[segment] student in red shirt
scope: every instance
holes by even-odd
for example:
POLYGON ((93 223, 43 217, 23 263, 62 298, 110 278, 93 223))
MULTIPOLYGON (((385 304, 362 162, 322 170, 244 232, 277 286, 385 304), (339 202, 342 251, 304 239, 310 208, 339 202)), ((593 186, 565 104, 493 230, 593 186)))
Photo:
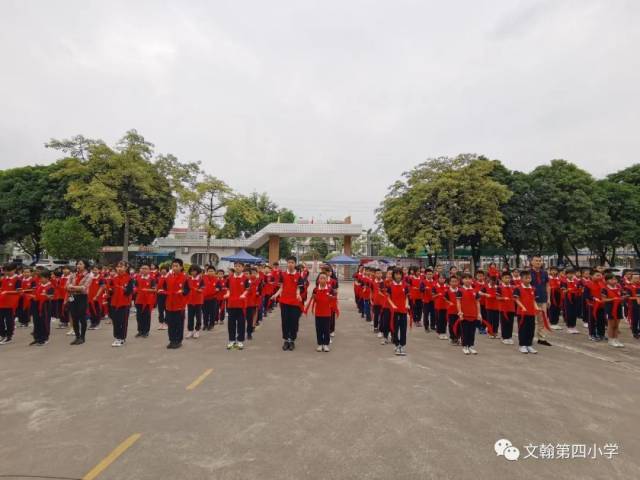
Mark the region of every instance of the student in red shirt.
POLYGON ((591 280, 588 284, 588 292, 586 293, 588 297, 588 306, 590 311, 588 324, 590 340, 597 342, 603 341, 605 336, 605 313, 601 299, 602 292, 606 285, 601 272, 594 269, 591 276, 591 280))
POLYGON ((487 318, 487 322, 491 327, 492 333, 489 334, 489 338, 496 339, 498 330, 500 325, 500 321, 499 302, 497 298, 497 289, 496 278, 489 276, 483 288, 479 292, 482 298, 484 298, 487 318))
POLYGON ((246 331, 248 340, 252 340, 252 336, 256 325, 258 306, 260 302, 262 291, 261 283, 258 275, 258 271, 256 267, 249 267, 249 277, 248 281, 249 283, 246 301, 246 331))
POLYGON ((88 292, 91 281, 91 277, 89 271, 89 261, 79 260, 76 263, 76 268, 75 272, 71 274, 66 284, 67 296, 67 302, 69 306, 69 313, 71 317, 73 326, 73 332, 76 338, 70 345, 82 345, 85 341, 85 336, 88 324, 87 322, 88 312, 88 292))
POLYGON ((15 328, 15 318, 16 312, 20 298, 21 281, 16 272, 17 266, 13 262, 4 266, 3 272, 3 276, 0 280, 0 345, 12 343, 12 340, 15 328))
POLYGON ((373 280, 371 284, 372 288, 373 320, 373 324, 374 332, 378 332, 378 337, 382 339, 382 335, 380 332, 380 316, 384 305, 386 301, 385 288, 384 281, 382 277, 382 271, 379 269, 375 269, 373 280))
POLYGON ((135 293, 136 317, 138 331, 135 337, 147 338, 150 332, 151 320, 151 315, 156 303, 157 284, 156 279, 152 276, 148 265, 142 265, 139 272, 135 277, 134 281, 135 293))
POLYGON ((409 298, 411 307, 412 321, 414 325, 420 326, 422 318, 422 308, 423 310, 422 298, 424 289, 423 280, 418 274, 418 267, 412 266, 409 270, 409 275, 407 278, 407 283, 409 287, 409 298))
POLYGON ((183 271, 183 263, 181 259, 177 258, 172 261, 170 273, 165 277, 166 303, 166 319, 168 326, 168 334, 169 340, 168 349, 176 349, 181 348, 184 332, 185 309, 189 292, 189 282, 187 276, 183 271))
POLYGON ((459 288, 459 278, 455 275, 449 276, 448 287, 444 295, 444 300, 447 307, 447 315, 450 345, 460 345, 460 335, 456 324, 459 325, 459 310, 457 304, 457 300, 460 293, 459 288))
POLYGON ((30 267, 23 267, 21 278, 21 292, 18 313, 18 325, 22 328, 28 327, 31 315, 31 305, 38 282, 38 277, 32 275, 32 271, 30 267))
POLYGON ((447 329, 447 308, 446 293, 449 288, 446 282, 446 277, 441 274, 432 288, 432 297, 436 320, 436 332, 440 340, 446 340, 449 338, 446 333, 447 329))
POLYGON ((383 281, 383 288, 381 292, 386 297, 382 306, 379 324, 380 335, 382 339, 380 343, 382 345, 388 344, 390 340, 391 330, 390 328, 391 324, 391 317, 392 313, 388 293, 388 289, 393 281, 392 270, 388 269, 385 273, 385 277, 383 281))
POLYGON ((631 277, 626 289, 625 295, 627 299, 627 305, 628 317, 633 337, 636 339, 640 339, 640 303, 639 299, 640 285, 640 273, 633 271, 631 277))
MULTIPOLYGON (((463 286, 458 289, 456 303, 461 326, 463 351, 465 355, 478 353, 474 346, 475 342, 475 334, 477 322, 482 322, 482 318, 480 301, 481 295, 473 285, 473 277, 467 272, 462 275, 463 286)), ((488 288, 485 285, 483 289, 488 288)))
POLYGON ((559 325, 560 314, 562 310, 563 302, 562 278, 559 274, 558 268, 552 265, 549 269, 549 308, 548 308, 550 328, 553 330, 562 330, 562 326, 559 325))
POLYGON ((511 276, 509 272, 502 272, 502 280, 496 291, 497 297, 499 304, 500 326, 501 335, 503 344, 510 345, 515 344, 512 338, 516 309, 516 304, 513 296, 515 287, 511 283, 511 276))
POLYGON ((304 287, 304 280, 296 269, 296 258, 292 256, 287 258, 287 269, 283 272, 279 272, 279 279, 280 287, 274 295, 274 297, 279 299, 281 310, 282 337, 284 341, 282 348, 285 351, 294 351, 299 325, 299 320, 303 307, 301 294, 304 287))
MULTIPOLYGON (((567 328, 567 333, 572 334, 578 334, 579 332, 576 327, 577 319, 581 302, 581 284, 580 280, 576 275, 576 271, 572 268, 566 269, 566 277, 561 283, 563 302, 563 314, 567 328)), ((553 285, 552 288, 552 297, 553 295, 553 285)))
POLYGON ((427 268, 424 272, 422 302, 424 327, 426 332, 430 330, 437 330, 436 319, 436 312, 433 297, 433 288, 436 283, 433 276, 433 271, 431 268, 427 268))
POLYGON ((309 310, 312 304, 315 312, 315 320, 317 343, 316 351, 321 352, 330 352, 330 323, 332 311, 335 312, 337 303, 337 295, 335 291, 328 283, 328 277, 325 272, 321 272, 318 277, 318 284, 314 289, 310 298, 306 306, 305 311, 309 310))
POLYGON ((116 274, 109 280, 110 300, 110 314, 113 326, 113 332, 114 340, 112 344, 113 347, 121 347, 125 344, 127 335, 129 315, 134 286, 134 282, 129 273, 129 266, 127 262, 123 261, 119 261, 116 265, 116 274))
POLYGON ((622 307, 624 302, 623 292, 614 273, 607 273, 604 278, 606 286, 602 289, 601 298, 605 315, 608 325, 607 333, 609 346, 616 348, 621 348, 625 345, 618 340, 619 334, 619 322, 623 315, 622 307))
POLYGON ((157 279, 157 293, 156 298, 157 302, 158 316, 159 325, 158 330, 167 330, 168 326, 166 320, 166 300, 167 296, 166 291, 166 284, 165 280, 168 273, 167 268, 161 267, 158 272, 157 279))
POLYGON ((218 313, 219 309, 217 297, 217 285, 218 279, 216 270, 214 266, 210 265, 206 267, 206 272, 203 278, 204 285, 203 290, 203 329, 208 331, 213 329, 218 317, 218 313))
MULTIPOLYGON (((487 321, 486 299, 481 296, 480 298, 481 316, 481 320, 476 323, 476 325, 480 334, 485 335, 487 332, 486 326, 483 321, 487 321)), ((475 281, 472 280, 472 284, 478 293, 486 286, 485 272, 481 270, 477 270, 475 274, 475 281)))
POLYGON ((225 296, 227 302, 229 343, 227 345, 227 350, 236 349, 241 350, 244 348, 245 330, 246 298, 248 294, 249 281, 243 270, 243 265, 239 262, 235 262, 234 267, 227 280, 227 292, 225 296))
POLYGON ((221 269, 217 271, 217 277, 218 279, 216 287, 217 292, 216 297, 219 307, 218 311, 218 315, 215 322, 217 324, 224 324, 225 313, 226 309, 226 294, 228 290, 227 287, 227 277, 225 274, 224 270, 221 269))
POLYGON ((47 270, 42 270, 36 273, 38 280, 36 288, 30 305, 33 322, 33 341, 28 345, 43 346, 48 343, 50 333, 51 309, 51 303, 53 296, 54 290, 50 281, 51 273, 47 270))
POLYGON ((105 287, 105 282, 101 273, 101 267, 98 265, 94 265, 91 270, 91 282, 89 285, 88 294, 88 311, 90 322, 87 330, 96 330, 100 328, 99 326, 103 316, 102 297, 105 287))
POLYGON ((66 301, 67 297, 66 284, 70 275, 70 270, 68 266, 63 266, 62 269, 55 273, 57 279, 54 286, 55 290, 54 295, 54 299, 55 306, 54 308, 55 316, 59 321, 58 329, 66 329, 69 325, 69 315, 68 306, 66 301))
POLYGON ((532 346, 536 328, 536 319, 539 309, 536 299, 536 291, 531 284, 531 272, 524 270, 521 274, 521 284, 514 290, 513 295, 518 307, 518 315, 519 319, 518 326, 519 351, 524 354, 530 353, 534 354, 539 353, 532 346))
POLYGON ((395 354, 402 356, 406 355, 407 330, 407 319, 409 295, 409 289, 404 280, 404 275, 402 269, 398 268, 394 268, 393 273, 393 280, 387 288, 388 299, 392 310, 391 329, 395 346, 395 354))
POLYGON ((200 266, 196 265, 191 265, 189 269, 189 275, 188 279, 189 285, 189 294, 187 298, 187 326, 188 332, 185 338, 199 338, 200 331, 202 326, 202 309, 204 301, 203 291, 204 289, 204 282, 202 278, 200 266))

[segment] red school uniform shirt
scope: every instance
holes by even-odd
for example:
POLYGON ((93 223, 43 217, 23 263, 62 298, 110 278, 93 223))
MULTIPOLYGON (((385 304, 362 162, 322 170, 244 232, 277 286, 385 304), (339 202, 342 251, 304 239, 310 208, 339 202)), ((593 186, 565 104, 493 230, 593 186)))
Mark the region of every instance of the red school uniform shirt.
POLYGON ((194 276, 188 276, 189 294, 187 298, 187 305, 203 305, 204 301, 204 294, 203 290, 205 285, 205 283, 201 275, 194 276))
POLYGON ((521 312, 520 311, 520 315, 527 316, 535 316, 537 308, 536 299, 536 292, 534 288, 530 285, 529 286, 521 285, 514 290, 513 294, 514 298, 518 299, 525 307, 525 311, 521 312))
POLYGON ((227 308, 246 308, 246 298, 242 296, 249 287, 249 281, 247 276, 243 274, 237 275, 235 273, 230 275, 227 281, 227 287, 229 292, 229 296, 227 299, 227 308))
POLYGON ((99 291, 101 287, 105 286, 105 282, 101 275, 96 275, 90 274, 92 275, 92 279, 89 285, 87 293, 88 299, 91 303, 95 300, 97 301, 100 300, 95 298, 99 291))
POLYGON ((21 291, 30 290, 30 292, 25 292, 21 294, 22 304, 22 309, 28 312, 30 308, 31 303, 34 298, 36 289, 39 283, 38 279, 32 276, 28 278, 23 277, 20 279, 21 283, 21 291))
POLYGON ((482 288, 481 292, 489 296, 484 297, 485 301, 485 306, 487 310, 491 310, 495 311, 499 310, 499 303, 497 299, 497 287, 486 284, 484 288, 482 288))
POLYGON ((563 282, 561 286, 565 293, 567 299, 572 302, 576 301, 581 295, 581 291, 582 283, 580 279, 576 277, 574 277, 571 279, 566 278, 563 282))
POLYGON ((282 285, 282 290, 280 296, 280 303, 283 304, 300 306, 301 302, 297 299, 296 294, 301 292, 304 285, 304 280, 298 272, 291 273, 287 271, 280 272, 280 282, 282 285))
POLYGON ((395 312, 400 313, 407 313, 407 301, 409 293, 409 289, 405 283, 405 282, 398 283, 392 280, 390 284, 387 288, 387 292, 389 299, 395 306, 395 312))
POLYGON ((461 295, 459 286, 454 289, 448 286, 444 296, 445 303, 448 315, 457 315, 458 313, 457 300, 461 295))
POLYGON ((187 302, 187 298, 189 294, 189 284, 187 276, 184 272, 175 273, 171 271, 165 278, 166 302, 165 307, 166 311, 173 312, 184 312, 187 302))
POLYGON ((227 285, 227 280, 223 278, 217 278, 216 283, 216 293, 215 297, 218 302, 221 303, 224 301, 224 298, 228 290, 227 285))
POLYGON ((601 296, 613 301, 605 302, 605 312, 608 319, 618 319, 622 318, 622 313, 623 291, 620 285, 613 287, 606 285, 601 292, 601 296))
POLYGON ((135 290, 136 294, 135 301, 136 305, 140 305, 144 307, 154 308, 156 304, 156 293, 153 292, 143 291, 149 289, 155 289, 157 284, 156 280, 150 275, 145 276, 138 274, 135 278, 135 290))
POLYGON ((110 305, 115 308, 128 307, 131 305, 134 283, 132 277, 127 273, 122 273, 110 278, 109 287, 111 293, 110 298, 110 305))
POLYGON ((42 314, 44 311, 45 305, 47 305, 54 293, 54 289, 53 285, 49 280, 45 283, 39 282, 35 290, 34 295, 33 301, 32 308, 37 308, 39 313, 42 314))
POLYGON ((16 292, 20 290, 21 286, 21 281, 17 274, 10 276, 4 276, 0 281, 0 308, 5 309, 10 309, 14 311, 17 309, 20 299, 20 295, 16 292))
POLYGON ((434 308, 437 310, 446 310, 448 305, 446 301, 446 294, 449 288, 449 287, 446 283, 442 283, 436 282, 432 289, 432 296, 434 303, 434 308))
POLYGON ((262 284, 259 277, 249 277, 248 280, 249 283, 247 296, 246 299, 246 303, 247 307, 257 307, 260 303, 262 292, 262 284))
POLYGON ((315 317, 330 317, 336 308, 335 306, 337 299, 336 294, 334 289, 327 285, 324 287, 315 287, 312 292, 314 300, 315 317))
POLYGON ((505 313, 511 313, 516 311, 516 304, 514 298, 514 291, 516 287, 510 284, 501 283, 497 288, 497 296, 500 297, 499 302, 499 308, 500 312, 505 313))
MULTIPOLYGON (((474 321, 478 320, 479 313, 478 308, 478 302, 481 298, 477 290, 472 286, 468 287, 463 286, 458 289, 458 297, 460 302, 460 306, 463 316, 463 321, 474 321)), ((483 288, 486 289, 488 285, 483 288)))
POLYGON ((424 286, 422 294, 422 299, 423 303, 431 303, 433 300, 433 288, 436 284, 436 283, 433 279, 431 280, 425 278, 423 281, 424 286))
POLYGON ((409 294, 412 301, 418 300, 422 298, 423 292, 424 287, 422 278, 418 276, 410 276, 407 283, 410 289, 409 294))
POLYGON ((59 277, 55 283, 54 300, 65 300, 67 297, 67 293, 66 286, 69 279, 70 275, 63 275, 59 277))
POLYGON ((374 279, 372 283, 372 295, 374 307, 375 306, 383 307, 387 301, 386 291, 385 284, 383 279, 377 280, 374 279))
MULTIPOLYGON (((478 292, 482 291, 482 289, 486 287, 487 283, 484 281, 480 282, 475 280, 473 282, 473 288, 478 292)), ((484 297, 480 297, 480 305, 486 307, 486 298, 484 297)))
POLYGON ((213 275, 204 275, 203 278, 204 285, 203 290, 203 298, 205 301, 215 299, 218 292, 217 287, 218 280, 217 276, 213 275))

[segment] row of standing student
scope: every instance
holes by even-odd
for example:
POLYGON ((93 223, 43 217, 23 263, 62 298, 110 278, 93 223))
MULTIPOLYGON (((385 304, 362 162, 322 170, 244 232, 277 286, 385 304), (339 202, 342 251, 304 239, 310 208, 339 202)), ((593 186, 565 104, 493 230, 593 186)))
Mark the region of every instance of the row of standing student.
MULTIPOLYGON (((474 345, 476 330, 496 340, 499 330, 503 344, 513 345, 514 322, 518 324, 519 352, 524 353, 537 353, 532 344, 537 331, 536 320, 540 319, 544 329, 549 331, 564 329, 559 324, 560 315, 564 318, 569 334, 579 333, 576 327, 577 319, 582 318, 589 331, 589 338, 594 341, 608 340, 610 346, 620 348, 624 346, 619 340, 619 323, 622 318, 628 318, 634 338, 640 338, 640 309, 637 292, 640 285, 640 275, 636 272, 627 272, 620 282, 612 273, 604 273, 598 269, 575 272, 572 268, 561 272, 556 267, 549 268, 547 293, 550 303, 541 302, 539 290, 532 284, 535 277, 540 282, 541 272, 534 269, 522 272, 489 270, 487 278, 481 270, 473 278, 467 271, 461 275, 452 269, 448 279, 440 272, 429 269, 389 270, 385 273, 380 270, 361 267, 354 277, 354 291, 357 305, 361 316, 371 322, 383 345, 392 337, 396 355, 405 355, 407 319, 409 327, 421 325, 423 318, 425 332, 435 331, 441 340, 449 339, 452 345, 462 345, 464 354, 478 353, 474 345), (608 338, 604 335, 608 326, 608 338)), ((539 344, 552 345, 545 337, 537 339, 539 344)))
POLYGON ((76 336, 71 345, 85 344, 87 330, 98 329, 104 316, 108 315, 113 326, 113 347, 121 347, 126 343, 131 305, 135 306, 137 329, 136 337, 147 338, 150 332, 152 311, 157 308, 160 330, 168 330, 170 350, 182 346, 186 316, 187 338, 198 338, 203 330, 210 330, 218 323, 223 324, 226 311, 229 337, 227 349, 243 350, 245 338, 250 340, 266 314, 277 302, 280 306, 284 350, 295 350, 300 315, 311 309, 316 315, 316 331, 319 351, 329 351, 329 345, 334 334, 337 311, 337 277, 327 265, 316 280, 316 286, 308 299, 309 273, 306 267, 297 266, 294 257, 287 259, 287 268, 282 272, 277 264, 252 267, 237 263, 228 275, 210 266, 203 271, 197 266, 191 266, 188 273, 183 272, 183 263, 178 259, 172 262, 170 271, 146 265, 141 266, 137 273, 131 271, 127 262, 120 262, 113 268, 104 268, 79 260, 74 273, 65 267, 54 275, 42 269, 33 273, 28 268, 18 275, 14 264, 5 265, 0 286, 0 344, 12 343, 16 315, 21 326, 27 327, 31 318, 34 325, 32 345, 45 346, 50 336, 51 318, 59 318, 59 328, 65 329, 72 322, 72 329, 67 333, 76 336))

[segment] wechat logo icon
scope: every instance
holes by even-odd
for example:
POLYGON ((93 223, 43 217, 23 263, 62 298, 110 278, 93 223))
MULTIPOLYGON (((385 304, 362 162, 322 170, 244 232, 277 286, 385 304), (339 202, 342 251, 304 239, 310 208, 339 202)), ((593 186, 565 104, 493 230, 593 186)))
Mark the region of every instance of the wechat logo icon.
POLYGON ((497 455, 498 456, 503 456, 506 460, 511 461, 516 461, 520 458, 520 453, 519 449, 513 446, 511 442, 507 439, 500 439, 494 443, 494 449, 497 455))

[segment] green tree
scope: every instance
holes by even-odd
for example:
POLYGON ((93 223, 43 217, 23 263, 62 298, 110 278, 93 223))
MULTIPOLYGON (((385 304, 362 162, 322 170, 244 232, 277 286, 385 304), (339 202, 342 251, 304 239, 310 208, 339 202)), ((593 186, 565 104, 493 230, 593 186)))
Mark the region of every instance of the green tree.
POLYGON ((550 164, 537 167, 530 174, 531 185, 533 196, 536 202, 536 221, 535 230, 538 235, 544 235, 544 242, 557 253, 558 261, 567 261, 573 265, 575 263, 567 254, 570 248, 575 254, 585 243, 587 232, 585 219, 590 217, 598 209, 593 200, 594 180, 590 174, 571 163, 564 160, 553 160, 550 164))
POLYGON ((71 214, 71 205, 63 198, 68 183, 55 179, 54 174, 60 169, 57 164, 47 166, 30 166, 0 171, 0 217, 2 221, 0 228, 0 242, 14 241, 24 251, 37 261, 42 253, 42 223, 47 220, 57 218, 63 218, 71 214))
POLYGON ((624 198, 616 199, 626 203, 618 206, 618 213, 624 217, 622 220, 625 239, 626 244, 632 245, 636 253, 640 258, 640 224, 637 220, 640 216, 637 208, 640 203, 640 164, 636 164, 612 174, 606 178, 610 181, 625 186, 624 198))
POLYGON ((231 188, 223 181, 209 175, 205 175, 202 179, 198 181, 193 185, 193 189, 187 194, 185 194, 186 203, 189 213, 189 219, 190 227, 194 229, 204 229, 206 233, 206 241, 205 258, 210 262, 209 256, 211 240, 220 230, 219 219, 222 219, 226 207, 233 195, 231 188))
POLYGON ((65 259, 95 259, 101 246, 101 241, 89 231, 78 217, 71 217, 64 219, 59 219, 46 221, 43 225, 42 232, 42 244, 48 254, 56 258, 65 259))
MULTIPOLYGON (((68 157, 59 161, 62 167, 55 177, 68 181, 69 186, 65 196, 85 224, 106 243, 121 243, 123 247, 123 259, 128 259, 128 247, 131 242, 147 244, 157 237, 166 235, 173 224, 176 212, 176 202, 169 181, 165 178, 152 160, 153 146, 134 130, 129 130, 113 149, 100 142, 89 145, 86 158, 68 157)), ((56 141, 52 140, 48 145, 55 149, 56 141)))
POLYGON ((508 188, 491 177, 496 163, 479 156, 466 154, 451 158, 439 158, 428 160, 411 171, 404 174, 405 180, 393 183, 378 212, 378 219, 390 241, 395 245, 411 254, 424 250, 429 255, 431 264, 436 262, 438 250, 446 249, 452 259, 456 245, 468 245, 471 249, 474 260, 478 264, 483 244, 501 242, 503 221, 500 207, 511 197, 508 188))

